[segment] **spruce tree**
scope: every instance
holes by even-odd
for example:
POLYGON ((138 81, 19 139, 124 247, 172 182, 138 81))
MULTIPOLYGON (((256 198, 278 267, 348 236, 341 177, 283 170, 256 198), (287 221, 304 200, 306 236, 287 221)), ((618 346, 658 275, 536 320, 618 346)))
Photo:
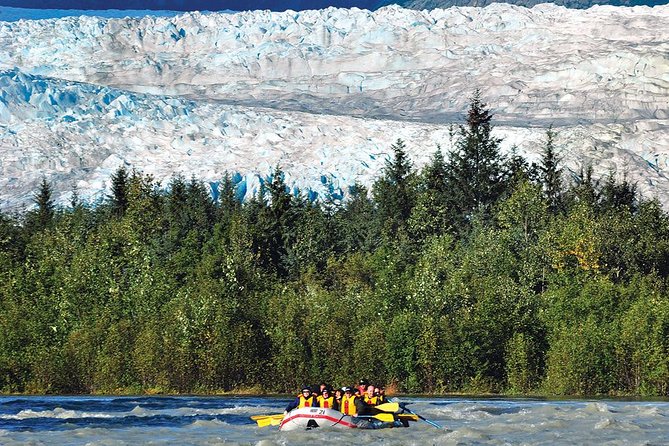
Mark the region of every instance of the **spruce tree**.
POLYGON ((359 251, 370 252, 377 248, 380 242, 380 229, 376 219, 374 205, 368 194, 368 189, 363 185, 357 182, 349 188, 348 199, 340 209, 335 213, 335 219, 338 230, 340 234, 341 249, 345 252, 355 252, 359 251))
POLYGON ((623 210, 634 213, 637 208, 637 187, 636 183, 630 183, 627 179, 626 174, 623 178, 622 182, 618 182, 614 172, 610 172, 606 178, 600 194, 600 207, 602 211, 613 210, 623 210))
POLYGON ((38 190, 34 196, 34 203, 38 206, 34 215, 34 223, 37 229, 39 230, 47 228, 52 222, 55 214, 55 206, 53 198, 53 189, 49 182, 44 177, 41 182, 38 190))
POLYGON ((426 240, 430 235, 444 234, 452 225, 448 196, 448 182, 446 164, 441 148, 438 146, 430 162, 422 171, 420 182, 420 190, 409 223, 411 235, 416 240, 426 240))
POLYGON ((215 219, 216 211, 215 205, 210 193, 205 183, 193 176, 187 186, 187 201, 190 229, 196 229, 202 233, 206 232, 210 232, 213 227, 215 219))
POLYGON ((239 211, 241 207, 241 202, 237 197, 237 193, 235 185, 229 173, 226 170, 219 188, 219 195, 218 199, 219 207, 219 219, 226 224, 229 224, 233 215, 239 211))
POLYGON ((127 170, 123 164, 111 175, 111 195, 109 195, 112 212, 112 214, 118 217, 122 217, 125 213, 129 204, 129 175, 127 170))
POLYGON ((546 133, 546 143, 544 147, 541 160, 540 171, 541 179, 545 196, 548 202, 549 210, 554 213, 562 209, 562 170, 559 166, 559 160, 556 152, 554 139, 556 135, 551 126, 546 133))
POLYGON ((262 208, 256 223, 259 230, 256 234, 258 238, 258 243, 260 250, 261 262, 284 278, 288 272, 284 264, 287 251, 286 247, 295 236, 291 233, 293 217, 291 212, 292 200, 284 181, 284 173, 277 164, 271 182, 264 184, 263 188, 268 193, 270 201, 268 207, 262 208))
POLYGON ((585 167, 581 166, 579 173, 575 179, 573 184, 568 193, 568 207, 572 207, 577 204, 584 204, 591 209, 595 209, 599 200, 599 186, 600 182, 593 177, 593 166, 589 164, 585 167))
POLYGON ((378 217, 385 233, 389 237, 394 238, 400 230, 405 230, 415 202, 415 192, 412 187, 413 175, 412 164, 406 152, 406 146, 402 140, 398 139, 391 147, 393 157, 386 160, 382 175, 373 185, 373 196, 378 209, 378 217))
POLYGON ((454 150, 450 155, 447 167, 449 184, 449 188, 451 192, 452 204, 463 224, 468 224, 475 214, 481 214, 484 218, 488 216, 492 206, 501 196, 504 192, 506 187, 505 157, 500 153, 500 139, 492 136, 492 128, 491 121, 493 116, 481 99, 480 91, 476 90, 472 98, 468 112, 466 125, 460 127, 460 134, 454 150))

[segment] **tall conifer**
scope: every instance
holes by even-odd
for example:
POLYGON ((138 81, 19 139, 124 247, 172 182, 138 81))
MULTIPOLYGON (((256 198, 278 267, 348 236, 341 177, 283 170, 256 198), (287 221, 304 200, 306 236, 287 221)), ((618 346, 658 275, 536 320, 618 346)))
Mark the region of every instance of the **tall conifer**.
POLYGON ((476 213, 488 214, 491 207, 505 191, 506 183, 505 157, 500 152, 500 139, 493 136, 491 122, 493 115, 482 101, 480 92, 476 90, 472 98, 468 112, 466 125, 460 127, 460 133, 455 149, 450 155, 447 168, 449 180, 449 188, 454 206, 464 223, 469 222, 476 213))
POLYGON ((412 182, 413 176, 412 163, 407 154, 405 143, 399 138, 391 147, 393 157, 386 160, 382 175, 373 185, 373 194, 375 202, 378 207, 378 215, 387 235, 394 237, 400 229, 404 229, 411 214, 415 199, 415 195, 412 182))
POLYGON ((551 126, 546 133, 546 143, 543 150, 541 161, 540 170, 544 193, 548 202, 549 208, 552 212, 556 212, 562 208, 562 170, 559 166, 559 160, 556 152, 554 139, 556 135, 551 126))
POLYGON ((111 191, 110 200, 113 214, 121 218, 125 213, 129 204, 129 175, 127 170, 123 164, 111 175, 111 191))
POLYGON ((53 189, 49 182, 44 177, 40 184, 39 188, 34 197, 34 201, 37 206, 35 217, 35 224, 38 229, 46 229, 51 223, 55 213, 55 206, 53 198, 53 189))

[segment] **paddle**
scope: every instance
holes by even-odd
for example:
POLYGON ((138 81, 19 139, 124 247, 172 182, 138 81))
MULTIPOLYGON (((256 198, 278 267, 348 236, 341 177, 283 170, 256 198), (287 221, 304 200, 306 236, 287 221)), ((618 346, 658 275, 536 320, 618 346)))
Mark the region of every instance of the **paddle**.
POLYGON ((251 419, 254 421, 261 420, 259 419, 266 418, 283 418, 283 414, 281 413, 274 413, 276 414, 268 415, 251 415, 251 419))
POLYGON ((275 426, 280 424, 283 418, 279 418, 267 417, 262 419, 256 420, 256 422, 258 425, 258 427, 262 427, 271 426, 269 425, 275 426))
POLYGON ((250 417, 251 419, 255 421, 266 418, 276 418, 280 419, 284 416, 282 412, 281 414, 261 415, 254 415, 250 417))
POLYGON ((393 414, 391 413, 378 413, 380 414, 372 415, 360 415, 356 417, 361 418, 374 418, 383 422, 394 422, 395 418, 393 414))
POLYGON ((392 413, 398 412, 400 409, 400 405, 396 402, 387 402, 389 403, 385 403, 375 406, 374 407, 374 408, 383 412, 387 412, 392 413))
POLYGON ((417 422, 419 419, 417 415, 412 413, 407 413, 405 414, 398 414, 396 415, 398 419, 410 421, 417 422))
POLYGON ((411 410, 406 407, 408 403, 403 403, 399 405, 402 409, 410 414, 417 416, 420 419, 435 427, 439 429, 444 429, 443 427, 436 423, 427 419, 424 417, 411 411, 411 410))

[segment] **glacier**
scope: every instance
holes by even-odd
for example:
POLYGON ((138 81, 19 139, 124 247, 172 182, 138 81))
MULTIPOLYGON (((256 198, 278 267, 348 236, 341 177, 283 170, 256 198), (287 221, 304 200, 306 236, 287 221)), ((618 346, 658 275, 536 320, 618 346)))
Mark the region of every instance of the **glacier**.
POLYGON ((107 194, 109 175, 122 163, 141 170, 165 183, 175 174, 194 175, 214 185, 229 171, 247 195, 254 193, 277 164, 281 166, 292 189, 312 190, 312 196, 344 193, 355 180, 369 185, 379 173, 395 139, 403 138, 416 165, 423 166, 439 144, 446 153, 452 148, 454 125, 461 123, 471 95, 477 87, 494 112, 497 135, 503 138, 503 149, 537 160, 549 125, 554 127, 564 164, 573 172, 591 163, 600 176, 613 171, 637 183, 643 196, 656 198, 669 207, 669 32, 669 6, 631 7, 596 6, 582 11, 546 4, 529 8, 494 3, 484 8, 462 7, 418 11, 389 6, 372 12, 355 8, 276 12, 204 13, 194 12, 176 15, 114 18, 86 16, 0 22, 0 208, 11 209, 27 206, 42 176, 53 182, 60 202, 65 204, 74 185, 91 202, 107 194))

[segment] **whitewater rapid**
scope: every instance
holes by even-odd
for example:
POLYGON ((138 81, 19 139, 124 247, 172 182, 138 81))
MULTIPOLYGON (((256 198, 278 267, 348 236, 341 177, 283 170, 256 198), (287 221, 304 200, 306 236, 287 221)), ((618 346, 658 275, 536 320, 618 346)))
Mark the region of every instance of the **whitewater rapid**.
POLYGON ((370 431, 344 430, 318 430, 280 433, 276 427, 259 428, 249 417, 255 414, 280 413, 290 398, 272 397, 28 397, 0 396, 0 445, 98 445, 153 444, 208 445, 212 444, 255 445, 321 444, 328 442, 343 444, 402 445, 451 445, 455 444, 498 445, 554 445, 595 444, 618 445, 638 444, 653 445, 666 444, 669 439, 669 401, 572 400, 436 398, 402 398, 413 411, 445 428, 440 430, 426 423, 417 423, 406 429, 402 428, 370 431))

